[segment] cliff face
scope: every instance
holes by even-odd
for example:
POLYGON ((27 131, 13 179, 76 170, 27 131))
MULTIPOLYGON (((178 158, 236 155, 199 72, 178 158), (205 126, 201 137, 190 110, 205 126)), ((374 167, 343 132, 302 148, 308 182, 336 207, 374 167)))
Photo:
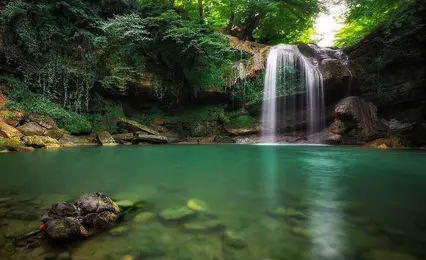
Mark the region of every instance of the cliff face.
POLYGON ((424 1, 418 1, 389 21, 373 33, 364 38, 358 45, 347 50, 353 71, 355 72, 358 83, 361 96, 371 101, 380 108, 385 109, 395 106, 418 105, 425 101, 426 89, 426 64, 425 60, 426 32, 426 10, 424 1))
POLYGON ((426 32, 426 3, 422 1, 417 1, 371 34, 365 37, 358 45, 346 50, 350 61, 350 65, 356 79, 358 95, 365 99, 374 103, 378 108, 379 115, 392 131, 395 122, 408 126, 404 129, 398 129, 397 134, 407 139, 410 145, 426 145, 426 130, 426 64, 425 60, 426 32))

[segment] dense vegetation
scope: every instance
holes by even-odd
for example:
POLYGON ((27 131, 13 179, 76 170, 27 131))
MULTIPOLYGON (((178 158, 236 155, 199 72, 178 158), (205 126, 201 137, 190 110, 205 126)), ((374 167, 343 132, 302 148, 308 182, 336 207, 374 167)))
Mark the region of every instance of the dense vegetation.
MULTIPOLYGON (((119 100, 147 87, 151 89, 152 97, 162 108, 157 111, 163 117, 172 115, 200 120, 200 116, 186 116, 191 113, 164 112, 164 107, 176 109, 177 105, 198 99, 201 93, 213 90, 224 93, 230 110, 261 101, 263 76, 260 72, 254 77, 242 80, 228 80, 236 63, 248 55, 230 47, 228 35, 236 36, 241 40, 257 41, 265 44, 304 42, 311 41, 314 21, 322 6, 318 0, 132 0, 71 0, 67 1, 51 0, 14 0, 0 2, 1 15, 0 82, 10 97, 9 108, 47 113, 57 120, 59 125, 74 133, 105 129, 114 131, 114 120, 130 111, 119 100)), ((346 27, 339 33, 337 44, 344 47, 354 45, 383 22, 387 20, 409 1, 398 0, 384 1, 350 0, 346 27)), ((138 120, 148 122, 152 115, 139 111, 145 117, 138 120)), ((215 118, 225 110, 222 105, 217 111, 215 118)), ((178 122, 176 117, 169 122, 178 122)))

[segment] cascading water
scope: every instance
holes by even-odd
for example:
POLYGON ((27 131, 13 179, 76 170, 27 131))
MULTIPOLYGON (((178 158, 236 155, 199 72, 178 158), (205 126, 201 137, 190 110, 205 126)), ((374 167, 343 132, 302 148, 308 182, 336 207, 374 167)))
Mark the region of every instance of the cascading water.
POLYGON ((286 126, 278 125, 277 122, 278 117, 287 116, 287 112, 292 115, 292 122, 283 121, 294 127, 297 124, 302 124, 304 120, 307 125, 308 134, 312 134, 318 132, 322 126, 324 115, 324 103, 323 80, 322 75, 316 66, 301 53, 297 46, 281 44, 271 48, 268 54, 264 87, 262 114, 262 143, 273 143, 277 141, 276 133, 278 128, 285 128, 286 126), (284 102, 282 106, 282 110, 277 112, 277 96, 283 96, 299 95, 306 92, 305 101, 299 102, 299 108, 294 100, 290 106, 284 102), (301 113, 295 110, 300 109, 301 104, 304 106, 305 112, 301 117, 297 116, 301 113))

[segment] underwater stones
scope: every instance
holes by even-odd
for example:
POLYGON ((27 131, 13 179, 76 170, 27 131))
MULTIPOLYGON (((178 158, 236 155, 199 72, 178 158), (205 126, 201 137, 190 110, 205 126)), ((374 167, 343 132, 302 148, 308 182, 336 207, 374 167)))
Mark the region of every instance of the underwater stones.
POLYGON ((120 208, 124 209, 134 207, 136 203, 134 201, 128 200, 119 200, 121 201, 117 201, 116 203, 120 208))
POLYGON ((114 228, 109 231, 109 234, 112 236, 122 236, 128 233, 130 229, 128 226, 122 225, 124 226, 121 226, 114 228))
POLYGON ((100 131, 102 132, 97 133, 97 137, 102 146, 112 146, 117 144, 114 139, 109 132, 105 131, 100 131))
POLYGON ((155 135, 159 135, 159 133, 158 132, 154 130, 135 121, 124 118, 119 118, 117 123, 119 127, 120 128, 128 132, 142 132, 146 134, 155 135))
POLYGON ((307 217, 304 213, 292 208, 287 208, 279 207, 272 210, 268 211, 268 214, 273 217, 280 218, 284 218, 286 217, 300 219, 306 219, 307 217))
POLYGON ((207 204, 204 202, 198 199, 194 198, 187 200, 186 206, 190 209, 194 211, 206 211, 207 207, 207 204))
POLYGON ((28 146, 34 147, 35 148, 39 148, 57 145, 59 145, 59 143, 57 140, 47 136, 26 136, 22 138, 22 141, 28 146))
POLYGON ((135 216, 133 220, 134 220, 134 222, 139 224, 146 223, 155 219, 155 214, 152 212, 142 212, 135 216))
POLYGON ((57 240, 85 237, 89 235, 89 230, 91 234, 101 229, 106 229, 112 227, 118 217, 120 210, 114 201, 105 195, 98 193, 94 194, 82 196, 75 204, 64 202, 54 204, 45 214, 42 219, 43 224, 40 228, 51 238, 57 240))
POLYGON ((34 122, 29 122, 17 127, 18 130, 26 136, 31 136, 35 135, 38 136, 42 136, 46 135, 47 131, 47 130, 38 124, 34 122))
POLYGON ((12 198, 10 197, 0 197, 0 203, 2 203, 7 202, 12 200, 12 198))
POLYGON ((245 240, 242 236, 242 235, 233 230, 226 230, 223 235, 224 243, 228 246, 236 248, 243 248, 247 246, 247 242, 245 240))
POLYGON ((144 243, 138 248, 139 252, 139 258, 144 259, 148 259, 156 257, 160 257, 164 255, 165 253, 165 248, 161 245, 157 243, 154 241, 149 241, 144 243))
POLYGON ((170 221, 182 221, 187 219, 195 215, 197 213, 190 209, 189 209, 186 207, 180 207, 176 208, 172 208, 166 209, 160 212, 159 215, 163 220, 170 221))
POLYGON ((302 236, 307 238, 311 238, 313 235, 312 231, 302 227, 298 226, 294 227, 291 230, 294 234, 302 236))
POLYGON ((43 231, 51 238, 56 240, 60 240, 74 238, 85 237, 89 235, 87 231, 76 218, 66 217, 65 218, 55 219, 51 219, 47 220, 43 227, 43 231))
POLYGON ((260 221, 262 225, 263 226, 270 231, 275 231, 281 227, 281 223, 278 221, 270 217, 263 217, 260 221))
POLYGON ((18 138, 22 137, 22 133, 20 131, 4 122, 5 121, 0 120, 0 137, 11 138, 18 138))
POLYGON ((120 259, 123 260, 134 260, 135 258, 131 255, 125 255, 120 259))
POLYGON ((183 229, 188 232, 204 232, 217 231, 221 230, 225 227, 223 223, 219 220, 213 219, 214 220, 199 221, 186 223, 183 225, 183 229))
POLYGON ((417 258, 408 254, 398 252, 383 250, 372 250, 364 254, 364 259, 369 260, 417 260, 417 258))

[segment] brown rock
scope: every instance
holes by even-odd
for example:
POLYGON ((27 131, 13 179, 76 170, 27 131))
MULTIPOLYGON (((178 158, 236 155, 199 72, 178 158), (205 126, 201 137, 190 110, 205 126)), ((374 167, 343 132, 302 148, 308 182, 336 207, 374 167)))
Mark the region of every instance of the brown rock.
POLYGON ((233 128, 229 126, 226 126, 225 129, 229 134, 236 136, 247 135, 251 135, 256 134, 260 131, 259 130, 258 128, 233 128))
POLYGON ((138 132, 136 133, 135 134, 135 141, 138 142, 144 142, 152 144, 161 144, 168 143, 168 139, 166 137, 158 135, 148 135, 143 132, 138 132))
POLYGON ((44 114, 33 112, 34 113, 30 113, 26 118, 26 121, 30 122, 34 122, 47 129, 53 129, 57 128, 55 121, 49 116, 44 114))
POLYGON ((9 125, 5 122, 4 121, 0 121, 0 137, 11 138, 16 138, 14 137, 20 138, 22 135, 22 133, 15 128, 9 125))
POLYGON ((401 149, 405 147, 402 143, 399 138, 395 137, 390 137, 386 138, 380 138, 370 142, 365 145, 370 148, 385 149, 393 148, 394 149, 401 149))
POLYGON ((37 123, 33 122, 28 122, 16 128, 20 131, 20 132, 26 136, 32 136, 36 135, 39 136, 43 136, 47 134, 47 129, 44 128, 37 123))
POLYGON ((26 136, 22 138, 22 141, 28 146, 35 147, 33 148, 52 147, 57 147, 59 144, 58 140, 52 138, 47 136, 26 136))
POLYGON ((117 144, 114 139, 109 132, 105 131, 102 131, 97 134, 97 137, 100 143, 104 146, 106 146, 117 145, 117 144))
POLYGON ((67 147, 82 146, 89 146, 98 145, 97 137, 95 135, 81 136, 76 136, 68 134, 64 134, 59 140, 59 143, 63 146, 67 147))
POLYGON ((8 124, 14 127, 18 126, 22 121, 24 117, 24 112, 20 111, 13 111, 7 110, 3 110, 1 111, 0 112, 0 120, 2 120, 8 124))
POLYGON ((46 135, 47 136, 48 136, 57 140, 61 139, 64 135, 64 134, 68 133, 65 130, 61 129, 57 128, 59 129, 47 130, 46 135))
POLYGON ((123 133, 121 134, 116 134, 112 136, 113 138, 113 139, 122 144, 129 143, 133 142, 135 139, 135 137, 133 133, 123 133))
POLYGON ((118 125, 120 128, 129 132, 143 132, 147 134, 155 135, 159 135, 159 133, 158 132, 154 130, 135 121, 124 118, 120 118, 118 121, 118 125))
POLYGON ((0 108, 2 108, 6 105, 7 101, 7 99, 1 92, 0 90, 0 108))

